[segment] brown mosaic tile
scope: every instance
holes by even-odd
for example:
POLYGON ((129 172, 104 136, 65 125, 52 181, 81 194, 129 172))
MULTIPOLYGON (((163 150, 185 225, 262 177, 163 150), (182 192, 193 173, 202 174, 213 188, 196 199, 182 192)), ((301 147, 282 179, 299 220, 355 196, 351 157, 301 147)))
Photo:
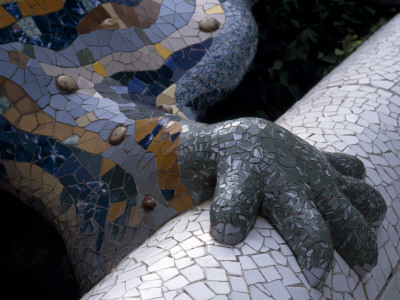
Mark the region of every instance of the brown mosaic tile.
POLYGON ((20 67, 21 68, 25 68, 29 61, 30 57, 23 53, 17 50, 13 50, 9 52, 8 52, 10 60, 12 63, 20 67))
POLYGON ((40 107, 33 101, 27 96, 24 96, 14 104, 15 108, 23 115, 29 114, 34 112, 38 112, 40 111, 40 107))
POLYGON ((57 122, 56 121, 54 128, 54 136, 57 140, 62 141, 73 135, 73 127, 70 125, 64 124, 57 122))
POLYGON ((37 121, 36 116, 34 113, 32 113, 27 115, 21 116, 20 122, 19 120, 17 127, 19 127, 18 128, 27 132, 31 132, 35 130, 38 125, 39 125, 37 121))
POLYGON ((17 126, 18 123, 20 119, 21 115, 18 111, 14 106, 11 106, 3 115, 12 125, 17 126))
POLYGON ((46 123, 48 124, 43 124, 38 126, 33 132, 33 133, 42 135, 47 136, 53 136, 54 134, 54 123, 46 123))
POLYGON ((0 28, 3 28, 10 25, 15 22, 16 22, 16 20, 12 15, 8 13, 6 9, 0 6, 0 28))

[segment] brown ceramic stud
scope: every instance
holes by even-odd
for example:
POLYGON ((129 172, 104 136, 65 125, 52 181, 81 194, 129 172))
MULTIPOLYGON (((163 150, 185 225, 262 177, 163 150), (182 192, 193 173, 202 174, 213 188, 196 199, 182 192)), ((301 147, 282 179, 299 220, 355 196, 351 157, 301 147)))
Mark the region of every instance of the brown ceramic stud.
POLYGON ((127 128, 121 124, 114 128, 109 137, 109 143, 112 145, 118 145, 122 143, 126 136, 127 128))
POLYGON ((142 203, 142 207, 146 210, 153 210, 155 207, 157 203, 156 202, 154 198, 149 196, 147 196, 143 199, 142 203))
POLYGON ((72 93, 76 92, 79 88, 77 84, 74 79, 69 76, 65 75, 59 75, 56 80, 56 85, 60 91, 68 93, 72 93))
POLYGON ((173 110, 172 107, 166 104, 162 104, 158 106, 158 110, 159 109, 165 112, 166 113, 172 114, 173 110))
POLYGON ((210 17, 204 19, 199 22, 199 28, 201 31, 208 32, 212 32, 217 30, 220 26, 220 23, 214 18, 210 17))
POLYGON ((105 19, 102 23, 103 28, 109 30, 115 30, 119 28, 119 23, 115 20, 111 18, 106 18, 108 19, 105 19))

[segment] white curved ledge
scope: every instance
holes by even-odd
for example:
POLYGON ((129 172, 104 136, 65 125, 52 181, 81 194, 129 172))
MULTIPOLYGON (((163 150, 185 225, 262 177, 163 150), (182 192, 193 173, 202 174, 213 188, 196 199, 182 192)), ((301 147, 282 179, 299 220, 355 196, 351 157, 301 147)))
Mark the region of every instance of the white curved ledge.
POLYGON ((290 250, 270 224, 259 216, 255 227, 245 241, 233 247, 217 244, 209 234, 209 203, 176 218, 165 225, 152 237, 127 257, 107 276, 82 299, 206 299, 374 299, 400 299, 399 243, 400 223, 400 126, 399 122, 400 104, 400 14, 380 30, 342 64, 326 77, 289 111, 278 120, 278 124, 290 130, 320 149, 332 152, 337 151, 356 155, 365 163, 367 170, 367 182, 375 186, 385 198, 388 208, 386 219, 376 231, 379 250, 378 264, 371 273, 361 279, 336 252, 334 266, 323 287, 318 290, 310 287, 290 250))

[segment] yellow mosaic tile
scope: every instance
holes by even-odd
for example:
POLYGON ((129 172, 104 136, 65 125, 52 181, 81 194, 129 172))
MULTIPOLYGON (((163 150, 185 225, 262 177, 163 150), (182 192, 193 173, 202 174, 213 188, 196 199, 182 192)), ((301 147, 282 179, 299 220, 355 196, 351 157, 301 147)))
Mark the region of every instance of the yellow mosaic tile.
POLYGON ((140 217, 139 215, 137 206, 136 206, 132 208, 132 210, 130 218, 129 225, 134 226, 139 226, 140 224, 140 217))
POLYGON ((135 122, 136 128, 135 137, 137 142, 141 140, 146 136, 152 132, 155 127, 158 123, 159 118, 155 119, 150 119, 138 120, 135 122))
POLYGON ((96 138, 97 136, 97 134, 89 131, 85 131, 83 135, 80 138, 77 143, 78 146, 80 144, 96 138))
POLYGON ((29 114, 31 113, 40 111, 40 107, 33 101, 27 96, 26 95, 24 96, 14 104, 18 111, 23 115, 29 114))
POLYGON ((82 136, 84 134, 85 130, 82 128, 77 127, 73 127, 73 133, 79 136, 82 136))
POLYGON ((93 68, 95 72, 106 78, 107 76, 106 70, 105 69, 103 65, 99 62, 95 62, 93 65, 93 68))
POLYGON ((15 165, 15 162, 7 162, 3 165, 5 165, 5 170, 6 168, 7 175, 10 179, 19 178, 19 173, 15 165))
POLYGON ((31 164, 23 163, 17 163, 17 165, 16 166, 22 177, 30 177, 31 169, 31 164))
POLYGON ((41 180, 43 175, 44 170, 39 167, 35 165, 32 165, 31 170, 31 177, 32 179, 36 179, 41 180))
POLYGON ((34 14, 32 7, 25 1, 21 1, 23 2, 18 3, 18 6, 20 10, 23 17, 30 16, 34 14))
MULTIPOLYGON (((84 142, 81 142, 81 139, 78 140, 77 147, 90 153, 97 154, 103 153, 103 152, 108 150, 111 146, 110 144, 106 142, 96 135, 96 137, 92 139, 88 140, 84 142)), ((93 134, 95 133, 90 133, 93 134)))
POLYGON ((54 123, 49 123, 47 124, 39 125, 33 132, 33 133, 42 135, 47 136, 53 136, 54 132, 54 123))
POLYGON ((57 140, 61 141, 66 139, 72 135, 73 135, 73 129, 71 125, 64 124, 57 122, 56 121, 54 128, 54 136, 57 140))
POLYGON ((3 28, 8 26, 16 22, 16 19, 4 8, 0 6, 0 28, 3 28))
POLYGON ((161 142, 161 140, 163 136, 165 130, 164 126, 157 134, 153 139, 152 143, 157 142, 161 142))
POLYGON ((39 125, 37 121, 36 116, 34 113, 32 113, 27 115, 21 116, 20 122, 19 120, 17 127, 19 127, 18 128, 27 132, 31 132, 35 130, 38 125, 39 125))
POLYGON ((0 89, 6 96, 9 99, 14 103, 18 101, 21 97, 25 95, 25 91, 20 87, 14 83, 9 80, 6 80, 2 85, 0 88, 0 89))
POLYGON ((75 122, 76 122, 78 126, 83 127, 85 127, 91 123, 87 115, 85 115, 87 114, 83 115, 75 120, 75 122))
POLYGON ((163 188, 170 189, 176 190, 174 189, 176 189, 179 178, 177 175, 173 174, 168 174, 164 184, 163 188))
POLYGON ((179 181, 177 187, 175 191, 175 196, 177 197, 182 195, 182 194, 187 192, 187 191, 186 187, 181 183, 179 181))
POLYGON ((125 209, 126 203, 126 201, 123 202, 113 203, 110 205, 109 213, 107 219, 107 221, 113 221, 123 213, 125 209))
POLYGON ((217 5, 213 7, 206 10, 205 13, 208 14, 224 14, 224 12, 221 5, 217 5))
POLYGON ((39 124, 44 124, 53 123, 55 121, 52 117, 45 113, 41 111, 40 111, 36 113, 36 118, 39 124))
POLYGON ((18 123, 21 116, 19 112, 18 112, 14 106, 12 106, 7 109, 7 110, 3 115, 12 125, 16 126, 18 123))
POLYGON ((163 172, 158 172, 158 184, 160 188, 164 186, 165 185, 165 181, 167 176, 167 173, 163 172))
POLYGON ((169 106, 176 104, 175 94, 176 90, 176 84, 173 84, 163 91, 161 94, 157 96, 156 101, 156 105, 157 107, 161 105, 162 104, 171 105, 169 106))
POLYGON ((53 189, 58 182, 59 182, 57 178, 50 174, 46 172, 43 172, 43 183, 47 185, 51 186, 51 190, 53 190, 53 189))
POLYGON ((188 195, 190 194, 186 193, 182 195, 182 196, 186 209, 192 208, 193 207, 193 203, 192 198, 188 195))
POLYGON ((115 166, 115 162, 112 161, 112 160, 105 158, 102 159, 102 160, 100 176, 102 176, 112 168, 115 166))
POLYGON ((92 110, 91 112, 87 113, 86 115, 90 122, 93 122, 98 120, 97 116, 95 114, 92 110))
POLYGON ((91 153, 97 154, 100 154, 106 151, 111 148, 111 145, 103 140, 99 137, 97 139, 97 144, 95 148, 95 151, 91 153))
POLYGON ((184 204, 181 198, 174 198, 168 201, 168 202, 171 207, 178 212, 183 212, 185 209, 184 204))
POLYGON ((154 153, 155 156, 157 156, 159 152, 162 148, 163 147, 163 143, 159 142, 152 142, 147 149, 146 152, 150 152, 154 153))
POLYGON ((171 51, 164 46, 159 43, 155 44, 154 46, 156 50, 165 61, 172 53, 171 51))

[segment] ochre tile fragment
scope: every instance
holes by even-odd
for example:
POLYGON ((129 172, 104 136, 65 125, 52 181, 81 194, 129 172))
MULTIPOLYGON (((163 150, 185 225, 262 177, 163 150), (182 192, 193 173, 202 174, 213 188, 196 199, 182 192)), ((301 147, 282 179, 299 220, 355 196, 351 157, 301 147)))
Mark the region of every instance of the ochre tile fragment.
POLYGON ((156 50, 165 61, 172 53, 171 51, 159 43, 155 44, 154 46, 156 50))
POLYGON ((112 161, 112 160, 105 158, 103 158, 102 161, 100 176, 102 176, 112 168, 115 166, 115 162, 112 161))
POLYGON ((15 22, 16 22, 16 20, 6 9, 1 6, 0 7, 0 28, 3 28, 8 26, 15 22))
POLYGON ((122 202, 112 203, 110 206, 109 213, 107 219, 107 221, 113 221, 123 213, 125 209, 126 201, 122 202))
POLYGON ((31 164, 29 163, 24 163, 18 162, 17 161, 16 166, 22 177, 30 177, 31 169, 31 164))
POLYGON ((52 137, 54 133, 54 123, 46 123, 48 124, 43 124, 38 126, 33 132, 33 133, 41 135, 48 136, 52 137))
POLYGON ((36 115, 33 113, 27 115, 21 116, 20 122, 19 120, 17 127, 18 128, 25 131, 30 132, 34 131, 38 125, 38 123, 36 119, 36 115))
POLYGON ((179 177, 177 175, 173 174, 168 174, 164 185, 163 188, 170 189, 176 190, 174 189, 176 189, 179 177))
POLYGON ((29 114, 34 112, 38 112, 40 109, 40 107, 26 95, 19 100, 15 103, 15 106, 19 112, 23 115, 29 114))
POLYGON ((139 215, 137 206, 134 206, 132 209, 132 210, 129 223, 130 226, 139 226, 140 224, 140 217, 139 215))
POLYGON ((221 5, 217 5, 215 6, 210 8, 205 11, 206 14, 224 14, 224 12, 221 5))
POLYGON ((41 111, 40 111, 36 113, 36 117, 39 124, 44 124, 53 123, 55 121, 52 117, 45 113, 41 111))
POLYGON ((12 63, 20 67, 21 68, 25 68, 29 61, 30 57, 23 53, 15 49, 9 52, 8 52, 10 60, 12 63))
POLYGON ((73 135, 73 129, 71 125, 64 124, 62 123, 56 122, 54 128, 54 136, 57 140, 62 141, 73 135))
POLYGON ((97 137, 98 135, 95 133, 89 131, 85 131, 85 132, 78 141, 77 144, 78 145, 85 142, 89 140, 91 140, 97 137))
POLYGON ((14 106, 11 106, 3 115, 13 126, 17 126, 17 125, 19 122, 21 115, 18 111, 14 106))

